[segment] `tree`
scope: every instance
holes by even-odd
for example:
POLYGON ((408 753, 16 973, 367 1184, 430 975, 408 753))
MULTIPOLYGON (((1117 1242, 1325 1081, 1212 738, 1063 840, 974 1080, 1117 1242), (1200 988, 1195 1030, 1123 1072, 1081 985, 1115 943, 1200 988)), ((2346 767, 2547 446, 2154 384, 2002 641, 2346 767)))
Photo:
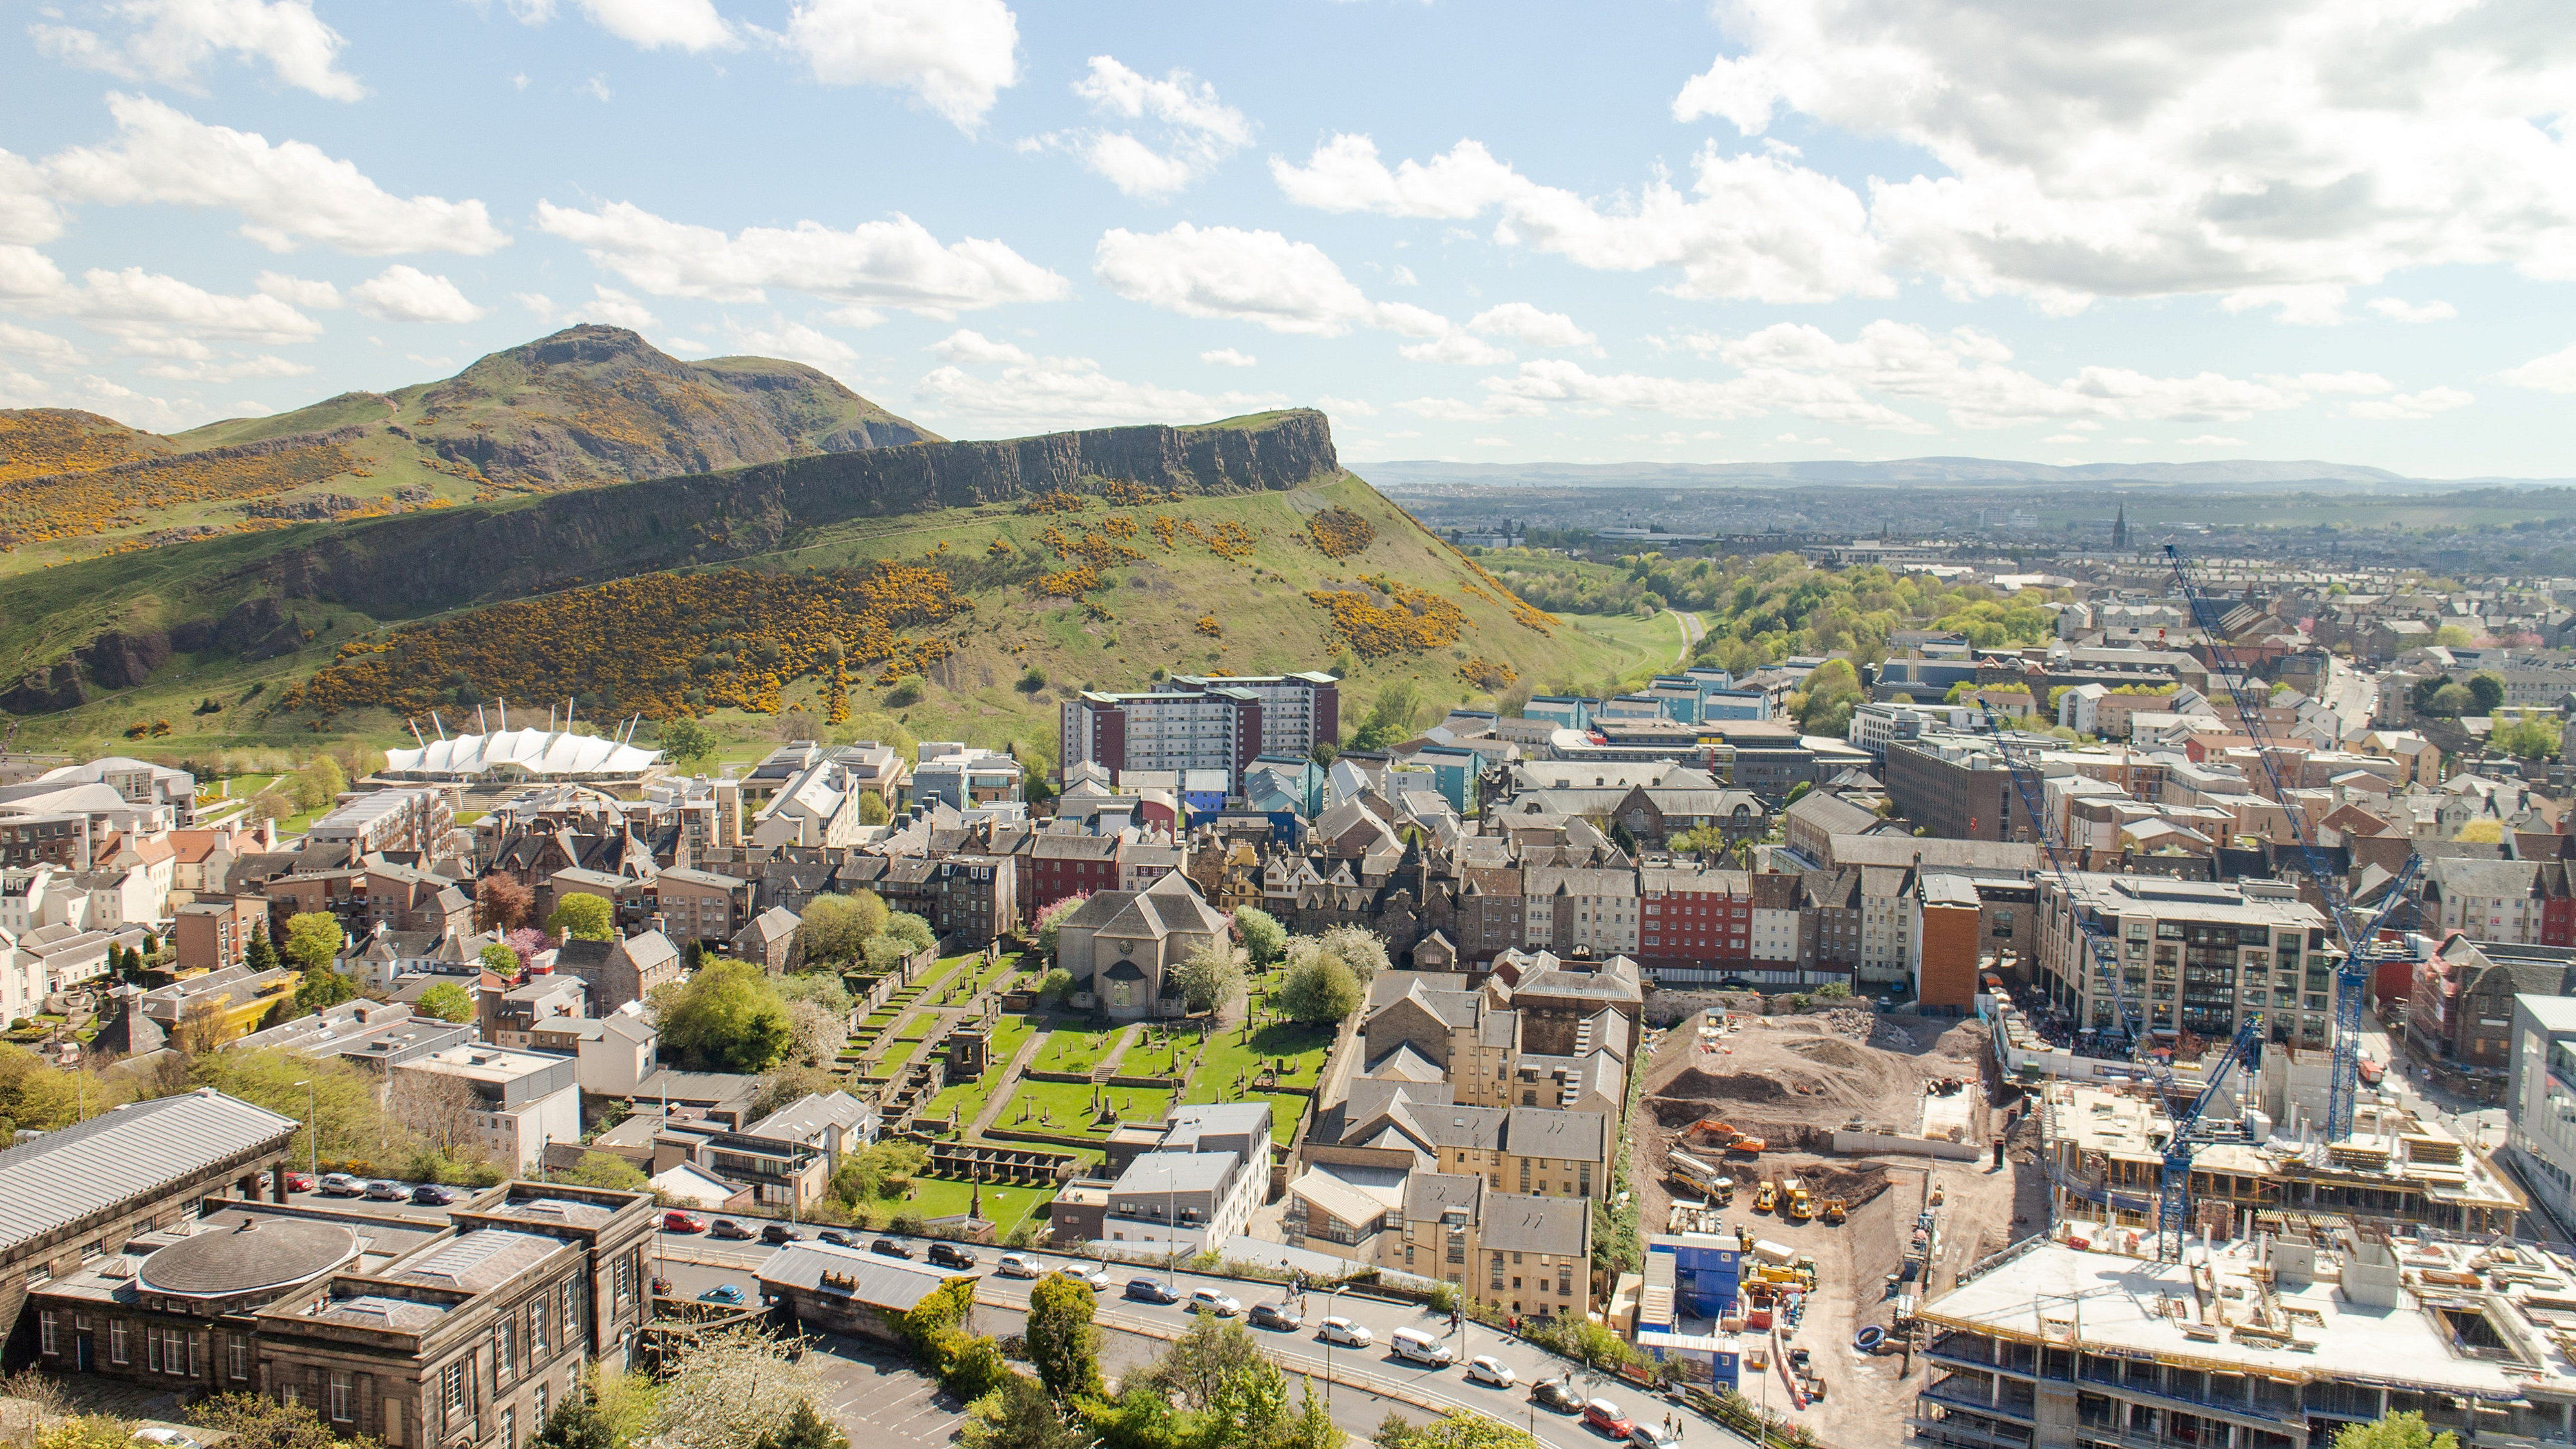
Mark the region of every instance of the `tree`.
POLYGON ((869 890, 851 894, 831 893, 815 896, 807 905, 801 917, 799 936, 803 956, 808 965, 846 963, 859 958, 864 942, 884 931, 889 913, 881 898, 869 890))
POLYGON ((246 951, 246 963, 252 970, 263 972, 276 969, 280 963, 278 952, 270 937, 265 921, 252 925, 246 951))
POLYGON ((2470 713, 2476 708, 2476 696, 2468 687, 2455 682, 2446 682, 2434 690, 2428 702, 2421 707, 2422 712, 2436 717, 2457 718, 2470 713))
POLYGON ((1290 965, 1282 984, 1272 998, 1272 1006, 1292 1021, 1309 1022, 1337 1021, 1350 1016, 1359 1009, 1364 995, 1362 986, 1346 964, 1334 956, 1318 952, 1290 965))
POLYGON ((232 1436, 225 1443, 251 1449, 375 1449, 380 1441, 363 1437, 339 1439, 311 1405, 282 1403, 255 1393, 226 1393, 201 1400, 185 1410, 189 1423, 232 1436))
POLYGON ((850 1449, 848 1437, 838 1428, 822 1419, 809 1399, 798 1399, 785 1422, 760 1441, 758 1449, 850 1449))
POLYGON ((547 930, 565 939, 613 940, 615 936, 611 906, 605 898, 576 892, 562 896, 545 924, 547 930))
POLYGON ((2373 1423, 2349 1425, 2339 1430, 2333 1442, 2333 1449, 2457 1449, 2457 1438, 2450 1430, 2433 1433, 2420 1412, 2406 1411, 2391 1415, 2373 1423))
POLYGON ((1523 1430, 1496 1419, 1460 1410, 1449 1411, 1439 1422, 1419 1426, 1391 1412, 1370 1440, 1381 1449, 1537 1449, 1537 1441, 1523 1430))
POLYGON ((1389 682, 1377 695, 1366 718, 1351 738, 1348 748, 1356 750, 1379 750, 1412 737, 1423 712, 1423 705, 1418 687, 1409 678, 1389 682))
POLYGON ((1801 716, 1801 727, 1806 733, 1838 736, 1846 733, 1853 709, 1865 697, 1850 659, 1828 659, 1813 671, 1806 680, 1805 703, 1801 716))
POLYGON ((757 1329, 737 1329, 680 1341, 666 1351, 664 1383, 658 1396, 656 1443, 670 1449, 753 1449, 787 1427, 798 1401, 810 1402, 826 1391, 821 1355, 791 1354, 790 1346, 757 1329))
POLYGON ((2504 839, 2504 827, 2501 821, 2489 819, 2470 821, 2463 825, 2453 838, 2456 842, 2501 844, 2504 839))
POLYGON ((2433 642, 2436 646, 2446 648, 2464 648, 2472 645, 2474 636, 2464 627, 2454 624, 2445 624, 2436 629, 2433 642))
POLYGON ((625 1159, 606 1152, 591 1151, 583 1154, 572 1169, 563 1175, 562 1180, 574 1185, 621 1191, 650 1191, 650 1181, 645 1173, 625 1159))
POLYGON ((694 1070, 759 1073, 778 1061, 793 1037, 785 1002, 762 969, 748 962, 716 959, 685 980, 658 988, 651 999, 664 1050, 676 1053, 684 1064, 694 1070))
POLYGON ((351 978, 328 966, 303 972, 292 999, 299 1015, 314 1013, 353 999, 359 994, 356 984, 351 978))
POLYGON ((533 889, 506 876, 496 874, 483 877, 476 885, 475 894, 478 929, 502 935, 526 925, 533 914, 535 900, 533 889))
POLYGON ((308 972, 329 969, 337 959, 346 939, 341 925, 334 916, 323 912, 302 912, 290 917, 283 953, 286 961, 308 972))
POLYGON ((2492 671, 2478 671, 2465 682, 2479 713, 2489 715, 2505 701, 2506 685, 2502 676, 2492 671))
POLYGON ((1276 918, 1258 907, 1244 906, 1235 911, 1233 921, 1253 967, 1265 968, 1280 960, 1286 951, 1287 931, 1276 918))
POLYGON ((1245 993, 1246 976, 1240 951, 1219 937, 1196 947, 1173 974, 1183 996, 1186 1010, 1219 1012, 1245 993))
POLYGON ((550 1413, 531 1443, 531 1449, 619 1449, 619 1441, 614 1427, 588 1395, 567 1394, 550 1413))
POLYGON ((936 944, 936 935, 928 921, 918 914, 898 911, 889 913, 883 933, 902 943, 908 954, 932 949, 936 944))
POLYGON ((800 704, 779 712, 773 723, 772 732, 775 738, 782 741, 818 741, 821 737, 820 729, 811 713, 800 704))
POLYGON ((658 740, 664 755, 678 765, 702 760, 714 754, 718 746, 717 738, 709 727, 695 719, 683 717, 664 722, 658 729, 658 740))
MULTIPOLYGON (((778 1066, 763 1076, 746 1110, 745 1121, 757 1121, 812 1094, 828 1095, 842 1089, 842 1080, 827 1067, 806 1062, 795 1062, 778 1066)), ((791 1013, 808 1003, 790 1003, 791 1013)))
POLYGON ((2526 710, 2510 715, 2497 715, 2490 742, 2492 748, 2523 759, 2546 759, 2560 754, 2563 734, 2553 721, 2526 710))
POLYGON ((290 777, 288 784, 300 812, 311 812, 330 806, 338 795, 349 789, 348 777, 338 761, 327 755, 316 757, 290 777))
POLYGON ((1052 960, 1056 953, 1058 927, 1090 899, 1088 891, 1062 898, 1041 909, 1035 918, 1033 932, 1041 959, 1052 960))
POLYGON ((959 1440, 968 1449, 1083 1449, 1092 1442, 1089 1433, 1066 1424, 1041 1384, 1008 1371, 991 1391, 973 1401, 959 1430, 959 1440))
MULTIPOLYGON (((1329 928, 1312 939, 1316 947, 1341 959, 1363 985, 1391 966, 1384 939, 1364 927, 1346 925, 1329 928)), ((1297 953, 1293 941, 1289 952, 1292 963, 1297 953)))
MULTIPOLYGON (((461 1023, 469 1020, 475 1015, 473 999, 459 984, 441 981, 425 989, 415 1003, 415 1009, 419 1014, 449 1023, 461 1023)), ((496 945, 485 948, 487 952, 497 951, 515 961, 515 957, 505 947, 496 945)))
POLYGON ((872 790, 860 795, 858 803, 858 815, 862 826, 871 827, 884 825, 890 820, 890 810, 883 796, 872 790))
POLYGON ((478 954, 478 960, 483 968, 505 978, 515 976, 524 966, 518 953, 503 941, 496 941, 486 944, 478 954))
POLYGON ((1046 1391, 1059 1403, 1069 1402, 1074 1396, 1097 1397, 1102 1391, 1098 1360, 1101 1333, 1093 1321, 1097 1298, 1092 1287, 1062 1275, 1050 1275, 1032 1288, 1025 1332, 1028 1354, 1046 1391))
POLYGON ((434 1181, 442 1166, 482 1162, 490 1156, 481 1129, 486 1109, 473 1084, 462 1078, 442 1075, 421 1075, 403 1083, 390 1097, 392 1118, 411 1134, 421 1155, 411 1175, 434 1181))
POLYGON ((134 1449, 136 1425, 109 1415, 78 1415, 62 1419, 44 1427, 35 1437, 33 1449, 134 1449))

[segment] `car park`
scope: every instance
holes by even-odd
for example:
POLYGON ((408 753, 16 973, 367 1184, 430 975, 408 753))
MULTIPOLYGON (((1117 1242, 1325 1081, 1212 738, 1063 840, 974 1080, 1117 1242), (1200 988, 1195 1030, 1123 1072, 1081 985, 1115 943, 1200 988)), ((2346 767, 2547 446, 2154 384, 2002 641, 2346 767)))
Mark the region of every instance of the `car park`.
POLYGON ((909 1260, 915 1256, 914 1250, 907 1244, 893 1239, 881 1238, 871 1242, 869 1251, 875 1254, 909 1260))
POLYGON ((1500 1363, 1492 1357, 1480 1355, 1470 1359, 1466 1367, 1465 1376, 1470 1381, 1486 1383, 1499 1388, 1512 1388, 1517 1381, 1515 1372, 1509 1367, 1500 1363))
POLYGON ((1294 1331, 1302 1327, 1302 1317, 1285 1304, 1263 1302, 1253 1306, 1247 1320, 1254 1326, 1282 1331, 1294 1331))
POLYGON ((763 1226, 759 1235, 761 1241, 766 1244, 781 1245, 798 1241, 798 1236, 793 1229, 784 1224, 770 1223, 763 1226))
POLYGON ((442 1207, 449 1206, 457 1201, 458 1195, 453 1189, 437 1184, 422 1184, 413 1188, 409 1195, 410 1202, 415 1205, 442 1207))
POLYGON ((736 1284, 726 1283, 711 1288, 698 1295, 698 1301, 712 1304, 741 1305, 747 1300, 744 1290, 736 1284))
POLYGON ((354 1197, 363 1196, 366 1190, 366 1184, 353 1176, 341 1173, 334 1173, 323 1176, 317 1189, 322 1195, 338 1197, 354 1197))
POLYGON ((662 1225, 663 1231, 688 1234, 703 1233, 707 1226, 705 1221, 683 1211, 671 1210, 664 1214, 662 1225))
POLYGON ((1002 1255, 997 1261, 995 1272, 1000 1276, 1022 1279, 1035 1279, 1043 1276, 1043 1270, 1037 1262, 1023 1254, 1012 1253, 1002 1255))
POLYGON ((934 1242, 929 1246, 926 1257, 931 1264, 960 1270, 972 1270, 979 1265, 979 1257, 970 1250, 949 1242, 934 1242))
POLYGON ((710 1228, 709 1237, 717 1239, 739 1241, 753 1240, 757 1235, 753 1230, 736 1221, 729 1219, 717 1219, 710 1228))
POLYGON ((1390 1349, 1394 1354, 1411 1362, 1443 1368, 1454 1361, 1455 1354, 1448 1346, 1421 1330, 1409 1327, 1399 1327, 1390 1335, 1390 1349))
POLYGON ((1124 1296, 1129 1299, 1166 1305, 1179 1301, 1178 1293, 1159 1279, 1142 1277, 1129 1280, 1125 1287, 1124 1296))
POLYGON ((1348 1347, 1367 1348, 1373 1343, 1373 1336, 1369 1329, 1346 1318, 1336 1316, 1323 1319, 1318 1326, 1318 1336, 1330 1343, 1348 1347))
POLYGON ((853 1239, 844 1231, 826 1228, 816 1234, 817 1242, 845 1248, 855 1247, 853 1239))
POLYGON ((1615 1402, 1595 1397, 1584 1404, 1581 1418, 1587 1427, 1615 1439, 1628 1439, 1635 1426, 1615 1402))
POLYGON ((412 1192, 406 1184, 389 1180, 376 1180, 367 1184, 364 1195, 370 1201, 407 1202, 412 1192))

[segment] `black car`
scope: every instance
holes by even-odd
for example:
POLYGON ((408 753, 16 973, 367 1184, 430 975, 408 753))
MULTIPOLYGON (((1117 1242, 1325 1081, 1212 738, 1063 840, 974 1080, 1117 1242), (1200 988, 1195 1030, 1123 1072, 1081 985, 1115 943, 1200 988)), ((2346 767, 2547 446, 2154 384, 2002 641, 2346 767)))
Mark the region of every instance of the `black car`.
POLYGON ((710 1227, 709 1236, 716 1239, 749 1241, 757 1236, 753 1230, 736 1221, 728 1219, 719 1219, 710 1227))
POLYGON ((777 1223, 769 1223, 763 1227, 759 1235, 762 1242, 768 1244, 779 1245, 798 1241, 798 1235, 786 1225, 777 1223))
POLYGON ((410 1202, 415 1205, 442 1207, 452 1205, 457 1199, 457 1193, 450 1188, 434 1184, 424 1184, 413 1187, 409 1195, 410 1202))
POLYGON ((1140 1277, 1129 1281, 1126 1286, 1124 1296, 1130 1299, 1168 1305, 1178 1301, 1179 1296, 1175 1290, 1156 1279, 1140 1277))
POLYGON ((870 1251, 877 1254, 909 1260, 915 1256, 914 1250, 908 1245, 899 1241, 881 1238, 871 1243, 870 1251))
POLYGON ((854 1242, 847 1233, 837 1229, 824 1229, 817 1233, 817 1240, 826 1244, 847 1248, 854 1247, 854 1242))
POLYGON ((1532 1387, 1530 1397, 1541 1406, 1555 1412, 1571 1414, 1580 1412, 1584 1406, 1584 1397, 1560 1379, 1543 1379, 1532 1387))
POLYGON ((1255 1304, 1248 1313, 1248 1321, 1254 1326, 1285 1331, 1295 1331, 1302 1326, 1302 1319, 1296 1311, 1284 1304, 1264 1302, 1255 1304))
POLYGON ((960 1246, 946 1242, 933 1242, 927 1250, 927 1259, 932 1264, 955 1269, 970 1270, 978 1266, 979 1260, 976 1254, 960 1246))

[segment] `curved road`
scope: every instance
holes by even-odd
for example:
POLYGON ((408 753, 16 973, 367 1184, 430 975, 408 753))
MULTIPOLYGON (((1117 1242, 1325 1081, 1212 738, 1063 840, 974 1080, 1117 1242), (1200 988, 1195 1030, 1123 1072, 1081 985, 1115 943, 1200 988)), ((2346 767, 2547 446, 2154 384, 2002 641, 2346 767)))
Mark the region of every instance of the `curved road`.
MULTIPOLYGON (((1303 1329, 1293 1332, 1253 1330, 1286 1370, 1344 1390, 1407 1404, 1431 1414, 1460 1409, 1523 1427, 1551 1449, 1597 1449, 1614 1442, 1585 1428, 1581 1420, 1537 1408, 1526 1387, 1539 1378, 1569 1375, 1582 1398, 1605 1397, 1653 1425, 1677 1408, 1609 1376, 1595 1374, 1519 1340, 1468 1321, 1461 1338, 1450 1335, 1447 1318, 1415 1305, 1311 1291, 1306 1298, 1303 1329), (1458 1362, 1442 1369, 1397 1358, 1385 1348, 1398 1327, 1415 1327, 1450 1347, 1458 1362), (1370 1329, 1376 1345, 1366 1350, 1327 1346, 1314 1331, 1325 1316, 1342 1316, 1370 1329), (1505 1390, 1467 1381, 1462 1366, 1467 1357, 1490 1356, 1514 1371, 1519 1385, 1505 1390)), ((1284 1286, 1107 1262, 1110 1285, 1101 1294, 1096 1320, 1105 1330, 1152 1340, 1178 1339, 1191 1325, 1186 1301, 1194 1290, 1205 1287, 1239 1298, 1245 1308, 1284 1297, 1284 1286), (1122 1297, 1128 1282, 1142 1277, 1170 1283, 1184 1301, 1169 1306, 1122 1297)), ((668 1265, 662 1270, 687 1297, 727 1280, 756 1293, 753 1275, 771 1251, 757 1245, 715 1242, 673 1234, 663 1236, 668 1265)), ((1031 1281, 998 1276, 992 1269, 1004 1250, 978 1246, 976 1303, 1015 1323, 1027 1308, 1031 1281)), ((1682 1444, 1737 1445, 1747 1441, 1685 1410, 1682 1444)), ((1082 1260, 1063 1253, 1025 1252, 1048 1268, 1082 1260)), ((888 1234, 853 1234, 861 1249, 888 1234)), ((1370 1428, 1385 1406, 1373 1403, 1366 1416, 1370 1428)), ((900 1239, 922 1252, 927 1240, 900 1239)))
POLYGON ((1693 649, 1706 635, 1706 625, 1697 613, 1667 608, 1666 612, 1679 620, 1683 635, 1683 641, 1675 661, 1675 667, 1679 668, 1686 664, 1693 649))

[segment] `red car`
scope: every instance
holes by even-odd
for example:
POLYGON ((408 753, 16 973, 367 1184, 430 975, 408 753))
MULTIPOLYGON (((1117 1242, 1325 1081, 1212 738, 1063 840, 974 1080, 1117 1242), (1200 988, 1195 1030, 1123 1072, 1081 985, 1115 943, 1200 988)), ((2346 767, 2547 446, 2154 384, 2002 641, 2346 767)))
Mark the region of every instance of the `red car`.
POLYGON ((673 1210, 666 1212, 662 1226, 665 1231, 683 1233, 703 1233, 708 1226, 705 1221, 682 1211, 673 1210))
POLYGON ((292 1193, 309 1193, 315 1189, 316 1179, 309 1172, 289 1170, 284 1175, 288 1191, 292 1193))
POLYGON ((1585 1403, 1582 1417, 1585 1425, 1614 1439, 1627 1440, 1634 1426, 1621 1409, 1610 1400, 1595 1398, 1585 1403))

